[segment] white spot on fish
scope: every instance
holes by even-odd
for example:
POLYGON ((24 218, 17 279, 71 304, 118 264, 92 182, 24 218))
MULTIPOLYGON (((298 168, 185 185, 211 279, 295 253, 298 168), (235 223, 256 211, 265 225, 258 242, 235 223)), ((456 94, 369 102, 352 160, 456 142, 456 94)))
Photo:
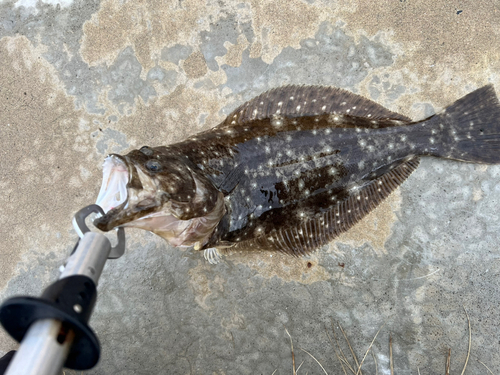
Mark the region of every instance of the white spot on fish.
POLYGON ((283 121, 279 119, 274 119, 271 121, 271 125, 275 127, 281 127, 283 125, 283 121))

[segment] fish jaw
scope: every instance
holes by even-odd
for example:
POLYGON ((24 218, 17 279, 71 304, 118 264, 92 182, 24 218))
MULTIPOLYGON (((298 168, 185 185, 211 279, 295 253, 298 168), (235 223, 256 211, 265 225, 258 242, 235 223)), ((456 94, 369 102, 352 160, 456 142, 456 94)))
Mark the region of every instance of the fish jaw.
POLYGON ((215 229, 226 212, 223 194, 219 193, 216 205, 211 211, 202 216, 184 220, 179 219, 167 209, 152 213, 135 220, 126 223, 121 226, 126 227, 132 227, 147 230, 154 233, 168 241, 172 246, 179 247, 187 247, 194 246, 201 249, 208 241, 215 229))

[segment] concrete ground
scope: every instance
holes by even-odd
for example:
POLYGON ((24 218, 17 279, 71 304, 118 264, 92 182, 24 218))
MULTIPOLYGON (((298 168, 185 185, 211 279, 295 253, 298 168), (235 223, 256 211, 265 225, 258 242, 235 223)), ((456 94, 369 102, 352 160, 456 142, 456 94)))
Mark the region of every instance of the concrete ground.
MULTIPOLYGON (((71 226, 72 215, 80 208, 94 202, 101 183, 101 165, 106 153, 171 143, 218 124, 236 106, 267 89, 286 84, 315 84, 339 86, 363 95, 414 119, 424 118, 476 88, 492 82, 500 93, 500 3, 457 0, 387 1, 268 0, 228 1, 2 0, 0 10, 0 300, 19 294, 37 295, 58 276, 58 269, 78 238, 71 226)), ((126 255, 107 264, 100 282, 98 302, 91 323, 102 343, 102 360, 88 374, 292 374, 292 357, 286 328, 294 340, 295 361, 302 374, 324 374, 319 365, 301 347, 313 355, 329 374, 345 374, 338 359, 333 326, 345 355, 353 362, 339 328, 341 324, 360 362, 379 329, 363 367, 365 374, 389 374, 389 337, 392 333, 395 374, 444 374, 448 348, 451 352, 451 373, 461 373, 469 346, 468 313, 473 334, 466 374, 500 373, 500 166, 474 165, 428 158, 398 191, 354 229, 304 260, 280 256, 233 254, 213 267, 198 252, 172 248, 153 234, 137 230, 128 230, 126 255)), ((0 356, 17 345, 1 330, 0 356)))

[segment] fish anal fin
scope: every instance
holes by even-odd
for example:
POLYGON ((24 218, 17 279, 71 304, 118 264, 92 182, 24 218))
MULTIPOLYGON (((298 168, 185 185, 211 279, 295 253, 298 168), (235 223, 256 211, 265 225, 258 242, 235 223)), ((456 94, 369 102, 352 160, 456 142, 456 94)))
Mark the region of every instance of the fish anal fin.
POLYGON ((284 226, 274 229, 266 235, 257 237, 242 243, 236 243, 235 250, 242 246, 246 249, 267 250, 273 250, 297 256, 306 255, 331 241, 340 234, 347 231, 355 225, 364 217, 374 209, 405 181, 419 165, 419 158, 414 158, 403 163, 361 187, 351 191, 347 198, 330 209, 312 218, 306 219, 298 225, 292 226, 284 226))

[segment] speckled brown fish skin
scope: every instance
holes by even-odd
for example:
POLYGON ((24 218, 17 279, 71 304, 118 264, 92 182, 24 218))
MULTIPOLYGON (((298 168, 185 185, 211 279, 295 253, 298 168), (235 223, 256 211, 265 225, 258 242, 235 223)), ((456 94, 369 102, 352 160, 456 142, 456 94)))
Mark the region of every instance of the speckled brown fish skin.
MULTIPOLYGON (((179 208, 177 215, 183 220, 201 216, 214 207, 218 193, 224 195, 225 213, 215 230, 201 244, 200 248, 218 248, 233 247, 249 250, 256 249, 275 250, 298 255, 313 251, 348 229, 374 208, 405 180, 418 165, 420 156, 432 156, 478 163, 500 163, 500 106, 493 87, 486 86, 462 98, 441 113, 419 122, 414 122, 367 99, 340 89, 314 86, 289 86, 268 91, 239 107, 219 126, 170 146, 146 147, 127 154, 127 161, 147 167, 148 160, 153 160, 157 168, 148 172, 153 176, 161 170, 164 175, 174 166, 183 165, 207 184, 205 201, 190 206, 188 211, 179 208)), ((186 202, 194 188, 191 180, 176 179, 177 187, 173 190, 166 177, 164 189, 187 195, 176 199, 186 202)), ((119 224, 112 218, 120 213, 118 207, 95 222, 98 227, 106 231, 119 224)), ((138 211, 135 217, 143 214, 138 211)))

